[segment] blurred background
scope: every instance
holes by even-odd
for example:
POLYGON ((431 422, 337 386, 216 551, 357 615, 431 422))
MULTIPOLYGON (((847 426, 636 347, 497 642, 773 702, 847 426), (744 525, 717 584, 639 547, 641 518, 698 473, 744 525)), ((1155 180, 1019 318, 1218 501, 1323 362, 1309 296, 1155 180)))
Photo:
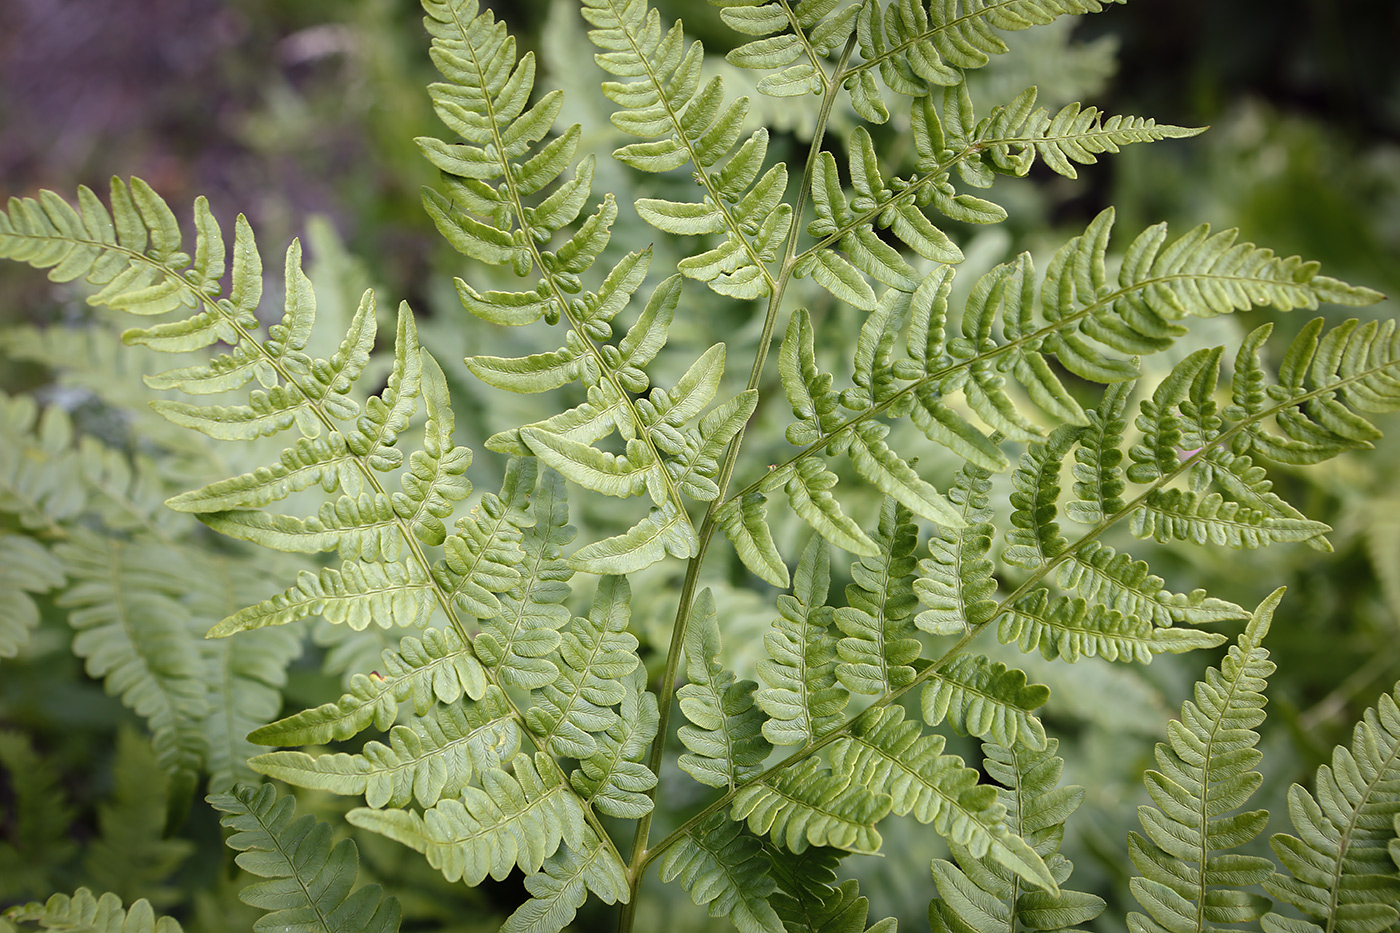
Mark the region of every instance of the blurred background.
MULTIPOLYGON (((424 316, 459 314, 442 302, 457 262, 419 207, 419 187, 434 180, 411 139, 440 133, 423 88, 433 77, 416 3, 396 0, 5 0, 0 3, 0 196, 25 196, 50 187, 69 197, 79 183, 104 192, 110 175, 143 177, 178 210, 202 193, 226 227, 238 211, 249 215, 267 257, 324 217, 387 309, 406 298, 424 316)), ((976 76, 980 112, 1036 82, 1049 107, 1078 99, 1103 110, 1212 129, 1192 139, 1131 147, 1068 180, 1038 170, 1025 182, 999 182, 995 197, 1011 211, 1011 221, 977 237, 968 262, 997 262, 1024 248, 1045 256, 1108 204, 1116 206, 1120 238, 1165 219, 1180 233, 1199 223, 1240 228, 1242 238, 1321 262, 1327 274, 1400 295, 1400 5, 1394 0, 1136 0, 1098 15, 1011 37, 1020 54, 1014 67, 994 65, 976 76)), ((1335 528, 1333 554, 1280 546, 1223 562, 1215 552, 1132 546, 1173 588, 1197 587, 1252 607, 1273 586, 1287 583, 1291 591, 1269 646, 1279 664, 1264 748, 1275 770, 1258 803, 1279 812, 1288 783, 1305 779, 1400 674, 1400 425, 1393 421, 1379 451, 1276 478, 1282 495, 1335 528)), ((1149 670, 1083 664, 1073 672, 1082 703, 1046 713, 1074 779, 1091 784, 1087 819, 1069 843, 1083 889, 1126 894, 1122 838, 1141 793, 1139 776, 1163 725, 1206 661, 1163 658, 1149 670)), ((542 82, 564 84, 593 54, 569 2, 498 0, 493 6, 525 48, 545 48, 542 82)), ((32 269, 0 268, 0 323, 40 322, 66 299, 32 269)), ((929 894, 925 857, 908 878, 884 872, 896 860, 885 860, 861 882, 880 910, 916 915, 929 894)), ((658 0, 664 15, 682 18, 715 54, 731 41, 704 0, 658 0)), ((0 371, 0 386, 14 392, 44 375, 0 371)), ((1120 929, 1125 903, 1114 903, 1096 929, 1120 929)), ((1031 673, 1053 687, 1068 675, 1047 665, 1031 673)), ((755 632, 766 624, 772 601, 753 607, 755 632)), ((1279 319, 1280 338, 1303 324, 1300 317, 1279 319)), ((704 928, 700 918, 671 923, 673 930, 704 928)), ((1396 317, 1394 300, 1368 312, 1396 317)))

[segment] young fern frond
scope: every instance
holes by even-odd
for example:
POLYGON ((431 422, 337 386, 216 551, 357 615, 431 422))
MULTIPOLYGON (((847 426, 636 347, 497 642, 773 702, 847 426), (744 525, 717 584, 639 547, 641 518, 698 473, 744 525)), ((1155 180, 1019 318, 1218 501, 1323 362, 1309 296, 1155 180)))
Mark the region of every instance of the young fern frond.
POLYGON ((1262 645, 1282 595, 1281 588, 1263 601, 1219 668, 1211 668, 1195 687, 1195 698, 1183 704, 1181 720, 1169 723, 1170 744, 1160 742, 1155 749, 1159 770, 1148 770, 1144 780, 1156 806, 1138 808, 1145 836, 1129 833, 1129 853, 1142 876, 1132 879, 1131 890, 1148 915, 1129 913, 1128 926, 1133 933, 1159 933, 1164 930, 1211 930, 1215 924, 1251 922, 1260 918, 1270 906, 1268 899, 1238 889, 1266 881, 1273 872, 1269 859, 1232 852, 1262 833, 1269 818, 1266 810, 1239 812, 1263 780, 1253 768, 1262 758, 1255 729, 1264 719, 1266 678, 1276 669, 1262 645))
POLYGON ((1303 921, 1271 912, 1261 919, 1265 933, 1313 933, 1320 930, 1348 933, 1388 930, 1400 919, 1400 881, 1393 858, 1395 824, 1400 811, 1400 686, 1391 694, 1384 694, 1354 727, 1352 746, 1333 749, 1332 764, 1318 767, 1314 793, 1294 783, 1288 791, 1288 810, 1298 836, 1278 832, 1269 842, 1288 873, 1276 873, 1262 880, 1267 891, 1279 900, 1292 905, 1308 919, 1303 921))
MULTIPOLYGON (((939 896, 929 903, 929 921, 934 933, 994 933, 1021 929, 1065 930, 1096 917, 1106 907, 1101 897, 1061 888, 1057 891, 1027 889, 1023 880, 1005 867, 974 855, 966 845, 953 841, 951 847, 956 863, 936 858, 931 867, 939 896)), ((1030 844, 1059 885, 1064 885, 1072 871, 1072 863, 1059 853, 1067 818, 1081 805, 1085 791, 1079 786, 1056 787, 1065 763, 1057 756, 1058 742, 1051 739, 1041 750, 985 744, 986 770, 1001 786, 996 789, 997 798, 1007 810, 1007 825, 1030 844)))
POLYGON ((395 897, 383 897, 379 884, 365 885, 352 892, 358 863, 358 850, 353 840, 343 839, 332 846, 331 826, 307 814, 293 820, 295 809, 292 797, 278 797, 270 784, 257 789, 239 785, 229 793, 209 797, 210 804, 227 815, 220 821, 233 831, 226 844, 240 853, 234 860, 249 873, 268 880, 249 885, 240 892, 240 900, 269 912, 256 926, 269 929, 294 923, 300 928, 319 933, 388 933, 398 929, 402 909, 395 897))

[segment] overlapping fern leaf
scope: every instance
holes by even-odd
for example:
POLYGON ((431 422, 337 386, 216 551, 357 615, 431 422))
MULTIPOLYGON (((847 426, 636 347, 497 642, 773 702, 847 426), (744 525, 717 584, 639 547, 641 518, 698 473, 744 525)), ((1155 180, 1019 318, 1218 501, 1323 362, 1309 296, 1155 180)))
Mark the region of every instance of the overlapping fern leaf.
POLYGON ((1269 842, 1286 871, 1263 879, 1265 889, 1278 900, 1293 906, 1307 919, 1302 920, 1272 912, 1261 918, 1265 933, 1313 933, 1320 930, 1354 933, 1391 930, 1400 918, 1400 881, 1392 855, 1395 849, 1395 826, 1400 810, 1400 686, 1392 693, 1383 695, 1354 728, 1352 745, 1335 747, 1331 764, 1318 767, 1313 793, 1296 784, 1288 790, 1289 815, 1298 835, 1276 833, 1269 842))
MULTIPOLYGON (((1077 441, 1080 427, 1089 430, 1074 515, 1082 520, 1118 507, 1121 459, 1099 462, 1094 450, 1120 444, 1126 390, 1111 391, 1094 421, 1065 386, 1049 358, 1079 378, 1113 386, 1136 375, 1136 358, 1164 349, 1185 331, 1182 318, 1222 314, 1267 305, 1283 309, 1314 308, 1323 301, 1362 306, 1382 296, 1319 274, 1316 265, 1237 241, 1233 231, 1211 235, 1203 225, 1168 244, 1164 224, 1147 229, 1130 244, 1116 278, 1108 276, 1106 254, 1114 213, 1108 209, 1057 252, 1039 285, 1028 253, 985 274, 972 289, 956 330, 949 326, 947 298, 954 269, 941 265, 909 294, 890 288, 862 327, 853 358, 851 385, 841 390, 817 359, 811 317, 799 309, 790 320, 780 354, 780 372, 795 416, 786 437, 801 450, 727 498, 716 515, 748 568, 771 583, 786 583, 786 566, 767 526, 767 497, 782 490, 796 512, 832 543, 858 555, 872 554, 872 544, 841 508, 832 490, 838 479, 822 460, 845 452, 858 473, 922 517, 955 528, 963 518, 887 441, 890 419, 908 417, 930 439, 985 470, 1004 471, 1009 462, 988 433, 968 418, 967 409, 989 429, 1015 441, 1042 441, 1045 430, 1027 418, 1005 386, 1012 379, 1047 417, 1074 425, 1049 438, 1043 456, 1064 457, 1077 441), (965 408, 949 398, 960 391, 965 408)), ((1279 505, 1241 457, 1252 450, 1288 462, 1311 462, 1339 449, 1367 444, 1376 429, 1336 413, 1339 405, 1383 406, 1385 376, 1346 386, 1344 405, 1326 396, 1314 401, 1302 383, 1326 366, 1363 365, 1336 352, 1350 339, 1340 333, 1319 349, 1298 349, 1319 363, 1284 367, 1315 415, 1282 414, 1283 439, 1259 426, 1231 441, 1237 459, 1224 482, 1274 513, 1273 536, 1304 541, 1322 530, 1279 505)), ((1101 545, 1087 549, 1061 571, 1068 586, 1105 595, 1107 602, 1164 624, 1240 617, 1238 608, 1197 594, 1164 593, 1143 566, 1101 545)), ((1185 532, 1191 515, 1223 507, 1220 501, 1165 488, 1154 492, 1142 515, 1161 515, 1142 527, 1161 540, 1185 532)), ((1240 382, 1238 408, 1248 415, 1270 405, 1260 366, 1246 360, 1252 381, 1240 382)), ((1210 540, 1252 546, 1263 539, 1227 508, 1210 540)), ((1153 430, 1143 448, 1164 465, 1177 435, 1153 430)), ((1145 483, 1163 474, 1135 461, 1126 476, 1145 483)), ((1190 380, 1184 371, 1157 392, 1185 392, 1190 380)), ((1360 339, 1371 345, 1377 325, 1369 325, 1360 339)), ((1048 476, 1045 465, 1023 469, 1048 476)))
POLYGON ((353 890, 358 862, 357 846, 347 838, 332 845, 332 827, 308 814, 294 818, 295 806, 292 797, 278 797, 270 784, 257 789, 239 785, 229 793, 209 797, 210 804, 227 815, 220 821, 235 832, 227 840, 228 846, 239 852, 234 861, 250 874, 265 879, 242 888, 239 899, 268 913, 255 924, 255 930, 302 929, 319 933, 389 933, 398 929, 402 909, 395 897, 384 897, 378 884, 368 884, 353 890))
POLYGON ((594 59, 605 72, 621 80, 604 82, 604 93, 621 107, 611 118, 619 130, 646 140, 616 149, 613 157, 644 172, 663 172, 691 165, 703 198, 698 202, 682 202, 645 198, 635 202, 639 215, 662 231, 683 235, 718 234, 724 238, 717 246, 683 259, 678 266, 684 275, 704 282, 718 293, 737 298, 755 298, 773 293, 776 284, 766 264, 774 260, 790 233, 792 206, 785 201, 788 168, 780 162, 763 169, 768 145, 767 129, 756 130, 736 148, 748 109, 748 98, 727 101, 719 76, 702 83, 703 46, 698 42, 686 42, 682 22, 664 27, 659 13, 638 0, 587 0, 581 12, 594 27, 588 36, 602 51, 594 59))
POLYGON ((877 235, 878 226, 925 260, 952 264, 962 262, 962 252, 924 212, 929 208, 962 223, 985 224, 1002 221, 1007 213, 999 205, 967 193, 958 194, 951 178, 955 170, 965 185, 987 189, 997 174, 1026 175, 1038 157, 1050 170, 1070 178, 1078 177, 1074 164, 1094 164, 1098 155, 1135 143, 1193 136, 1200 130, 1158 124, 1149 119, 1103 115, 1095 108, 1070 104, 1054 115, 1034 107, 1037 91, 1032 87, 982 120, 976 119, 965 81, 936 94, 916 99, 911 106, 911 129, 916 155, 915 172, 907 177, 887 177, 870 134, 862 127, 855 128, 848 142, 850 197, 844 190, 835 157, 828 152, 819 153, 811 193, 815 215, 806 230, 817 242, 798 255, 794 268, 799 275, 809 274, 837 298, 867 310, 875 310, 879 300, 866 277, 889 287, 912 293, 922 277, 905 257, 877 235))
POLYGON ((1055 754, 1059 744, 1052 739, 1040 750, 984 744, 986 770, 1000 785, 995 794, 1007 811, 1007 825, 1033 848, 1060 887, 1057 891, 1027 888, 1023 880, 1006 867, 977 856, 958 840, 949 843, 955 860, 934 859, 931 868, 938 896, 929 903, 929 921, 934 933, 992 933, 1022 929, 1067 930, 1096 917, 1106 906, 1100 897, 1063 888, 1074 867, 1059 851, 1067 820, 1085 798, 1082 786, 1057 787, 1065 762, 1055 754))
POLYGON ((856 32, 863 61, 842 78, 858 113, 867 120, 883 124, 890 112, 874 76, 878 75, 883 86, 901 95, 917 97, 928 94, 934 87, 958 84, 963 71, 983 67, 992 56, 1006 52, 1006 45, 994 30, 1015 31, 1049 23, 1063 15, 1093 13, 1118 0, 933 0, 926 4, 920 0, 901 0, 887 4, 872 0, 860 2, 856 32))
POLYGON ((1181 719, 1168 724, 1169 743, 1158 743, 1155 753, 1159 769, 1146 772, 1145 782, 1155 805, 1138 808, 1145 835, 1129 833, 1129 853, 1142 875, 1133 879, 1130 889, 1147 914, 1129 914, 1128 928, 1136 933, 1158 933, 1163 930, 1209 930, 1222 923, 1240 923, 1258 920, 1270 906, 1268 899, 1240 889, 1262 883, 1271 876, 1273 866, 1269 859, 1232 852, 1262 833, 1269 818, 1266 810, 1240 811, 1263 780, 1254 768, 1264 756, 1254 748, 1260 738, 1254 730, 1264 720, 1266 679, 1276 669, 1262 645, 1283 592, 1279 589, 1264 601, 1219 667, 1210 669, 1183 706, 1181 719))
MULTIPOLYGON (((534 393, 580 380, 589 394, 584 404, 543 421, 499 434, 486 442, 492 450, 533 454, 585 488, 619 497, 649 494, 654 510, 624 535, 590 544, 572 556, 575 567, 598 573, 633 573, 669 555, 682 558, 692 556, 698 540, 686 512, 686 498, 707 502, 719 494, 715 481, 721 452, 751 414, 757 396, 749 391, 724 401, 699 418, 714 400, 724 368, 725 346, 717 343, 702 354, 672 388, 651 387, 646 368, 664 342, 681 293, 678 276, 657 286, 636 324, 614 345, 611 322, 643 284, 650 259, 649 251, 630 253, 609 270, 596 290, 585 290, 580 276, 588 272, 608 242, 618 207, 610 194, 576 230, 568 232, 591 194, 592 157, 578 163, 573 179, 556 183, 573 159, 581 131, 577 125, 537 146, 550 133, 562 102, 562 92, 553 91, 528 107, 535 77, 532 53, 516 60, 514 38, 474 1, 426 4, 435 61, 447 81, 430 87, 440 118, 465 141, 451 145, 427 138, 419 141, 424 153, 443 173, 446 192, 425 191, 425 204, 444 236, 466 255, 491 264, 508 264, 522 277, 537 268, 540 274, 533 291, 479 293, 458 279, 463 305, 485 320, 505 325, 566 321, 570 329, 561 348, 523 358, 476 356, 466 362, 475 375, 497 388, 534 393), (601 451, 592 444, 617 431, 626 450, 622 455, 601 451), (549 194, 531 198, 554 184, 549 194)), ((771 197, 780 199, 783 185, 775 184, 771 197)))

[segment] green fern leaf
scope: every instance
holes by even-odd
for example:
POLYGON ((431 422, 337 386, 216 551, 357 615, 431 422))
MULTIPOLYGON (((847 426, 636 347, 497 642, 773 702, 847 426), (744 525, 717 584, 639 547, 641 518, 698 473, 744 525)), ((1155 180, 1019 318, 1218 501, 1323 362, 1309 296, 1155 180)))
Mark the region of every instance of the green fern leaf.
POLYGON ((536 463, 532 458, 513 457, 508 463, 500 495, 485 494, 471 515, 458 519, 455 525, 456 532, 444 539, 444 559, 433 567, 433 575, 442 592, 463 614, 479 619, 493 617, 502 610, 499 595, 520 583, 519 565, 525 556, 520 544, 523 532, 534 520, 528 510, 528 498, 537 483, 536 463))
POLYGON ((763 713, 755 705, 755 682, 746 680, 735 683, 734 674, 719 664, 720 634, 711 590, 704 588, 696 597, 685 639, 688 683, 677 691, 680 708, 691 724, 679 728, 679 736, 689 751, 680 757, 679 766, 699 782, 713 786, 734 788, 759 773, 771 747, 763 731, 763 713))
POLYGON ((501 613, 481 621, 481 631, 471 644, 474 653, 488 669, 493 670, 503 685, 537 690, 555 681, 560 671, 550 658, 561 642, 559 630, 569 623, 570 614, 563 604, 568 599, 573 571, 559 552, 577 533, 568 523, 568 506, 562 477, 551 469, 541 470, 531 503, 532 525, 523 531, 520 544, 525 556, 520 565, 520 582, 500 595, 501 613))
POLYGON ((773 540, 766 516, 767 497, 754 491, 727 501, 715 514, 715 520, 734 546, 736 552, 746 567, 763 580, 777 587, 786 588, 790 579, 786 565, 773 540))
POLYGON ((613 707, 621 703, 628 693, 623 679, 638 666, 637 639, 628 632, 631 593, 625 577, 606 576, 600 581, 589 618, 574 617, 562 636, 555 662, 560 671, 557 679, 532 694, 534 704, 526 714, 526 724, 541 746, 559 756, 586 760, 599 749, 594 735, 609 731, 618 721, 613 707))
POLYGON ((777 597, 779 616, 763 639, 768 656, 758 662, 758 672, 766 685, 755 692, 755 702, 768 718, 763 722, 763 735, 775 746, 807 744, 840 724, 849 693, 837 680, 837 640, 831 632, 834 610, 825 605, 830 578, 828 545, 821 537, 812 537, 798 562, 792 595, 777 597))
POLYGON ((900 816, 912 813, 919 822, 932 825, 940 835, 966 848, 976 859, 986 857, 1047 892, 1058 892, 1057 883, 1040 857, 1022 837, 1009 830, 1003 821, 1006 809, 991 786, 977 784, 977 772, 965 766, 959 756, 942 754, 946 740, 938 734, 923 735, 917 722, 906 721, 901 707, 889 706, 872 709, 855 720, 849 733, 831 744, 832 769, 861 787, 878 788, 889 795, 892 813, 900 816))
POLYGON ((882 841, 875 825, 891 811, 891 796, 854 784, 850 775, 833 772, 816 758, 808 757, 796 765, 742 787, 733 797, 730 816, 737 820, 745 820, 752 833, 770 835, 774 842, 795 853, 801 853, 809 846, 830 847, 852 852, 871 854, 878 852, 882 841))
POLYGON ((372 623, 382 627, 422 627, 434 609, 434 597, 431 579, 418 563, 371 563, 345 560, 339 569, 326 567, 318 575, 306 570, 299 574, 297 585, 282 593, 233 614, 209 630, 207 637, 224 637, 243 631, 287 623, 314 615, 360 632, 372 623))
POLYGON ((1169 724, 1170 744, 1158 743, 1156 754, 1160 769, 1146 772, 1145 782, 1157 807, 1141 807, 1138 812, 1147 838, 1130 832, 1129 845, 1133 862, 1143 874, 1131 882, 1133 894, 1149 915, 1129 914, 1130 931, 1192 930, 1214 929, 1207 924, 1248 922, 1259 919, 1269 907, 1269 900, 1237 890, 1241 887, 1266 881, 1273 872, 1268 859, 1227 852, 1250 841, 1265 829, 1267 810, 1238 812, 1262 781, 1261 775, 1249 769, 1263 757, 1254 747, 1260 737, 1252 730, 1265 719, 1263 689, 1275 666, 1261 646, 1283 592, 1279 589, 1258 606, 1248 626, 1219 668, 1212 668, 1195 687, 1195 700, 1184 703, 1181 720, 1169 724))
POLYGON ((957 732, 979 737, 999 745, 1021 747, 1037 750, 1044 748, 1046 740, 1043 726, 1032 712, 1047 701, 1050 693, 1046 686, 1028 683, 1024 672, 993 662, 982 656, 969 654, 961 656, 931 675, 921 694, 921 708, 924 721, 934 727, 946 718, 957 732))
POLYGON ((44 904, 35 903, 11 908, 5 912, 3 919, 21 923, 37 923, 41 929, 68 931, 72 933, 182 933, 183 928, 175 918, 157 915, 147 899, 136 900, 129 908, 124 908, 121 899, 110 891, 98 897, 85 887, 76 889, 73 895, 55 894, 44 904))
POLYGON ((382 657, 383 673, 355 674, 350 680, 350 690, 338 700, 294 715, 252 731, 249 740, 260 745, 310 745, 348 739, 372 725, 380 731, 388 731, 396 719, 399 702, 410 701, 416 714, 423 717, 436 703, 456 704, 463 695, 481 701, 487 693, 487 679, 481 663, 472 653, 470 643, 453 629, 428 629, 421 638, 409 636, 401 640, 397 651, 386 650, 382 657))
POLYGON ((208 712, 208 700, 198 643, 188 612, 177 602, 191 579, 177 550, 144 538, 128 542, 77 528, 53 552, 64 563, 72 583, 58 601, 69 610, 68 620, 75 632, 73 651, 84 660, 89 675, 104 680, 107 689, 149 723, 161 768, 187 782, 204 768, 209 746, 201 724, 208 712))
POLYGON ((40 613, 30 594, 43 593, 61 585, 65 579, 60 562, 36 540, 4 532, 0 537, 0 658, 15 657, 28 642, 32 631, 40 622, 40 613))
POLYGON ((591 830, 585 836, 585 848, 579 853, 565 845, 546 859, 541 870, 525 879, 525 888, 533 896, 518 908, 501 927, 501 933, 558 933, 567 927, 591 891, 606 903, 627 902, 629 893, 624 867, 611 847, 602 844, 591 830))
POLYGON ((1272 896, 1297 908, 1312 922, 1290 919, 1271 912, 1261 920, 1265 933, 1288 933, 1326 929, 1341 931, 1382 931, 1390 928, 1399 920, 1400 884, 1388 851, 1400 801, 1400 686, 1391 694, 1384 694, 1355 727, 1352 745, 1334 748, 1332 765, 1318 767, 1314 794, 1295 783, 1288 792, 1289 814, 1299 837, 1278 833, 1270 838, 1271 847, 1290 874, 1275 873, 1263 883, 1272 896))
POLYGON ((1302 518, 1283 518, 1227 500, 1219 493, 1200 494, 1180 489, 1150 490, 1141 506, 1133 514, 1129 528, 1139 538, 1151 538, 1163 543, 1178 540, 1193 541, 1199 544, 1211 543, 1238 549, 1263 547, 1273 543, 1308 541, 1332 529, 1327 524, 1302 518))
MULTIPOLYGON (((1026 890, 1021 879, 1006 868, 975 857, 965 845, 953 841, 950 846, 957 864, 941 859, 933 860, 931 868, 939 896, 929 903, 929 922, 935 933, 989 933, 1022 929, 1063 930, 1095 918, 1106 907, 1101 897, 1068 890, 1026 890)), ((1084 789, 1076 786, 1056 788, 1064 763, 1056 754, 1058 742, 1052 739, 1040 751, 984 744, 986 771, 1005 786, 997 789, 998 800, 1006 807, 1008 827, 1024 836, 1059 885, 1064 885, 1072 871, 1072 864, 1058 852, 1064 833, 1064 822, 1083 801, 1084 789)))
POLYGON ((77 853, 77 847, 70 833, 76 814, 61 786, 61 778, 50 762, 38 754, 27 736, 9 729, 0 731, 0 767, 6 773, 14 819, 0 843, 0 896, 10 899, 22 896, 40 896, 56 886, 58 869, 70 862, 77 853))
POLYGON ((551 762, 541 767, 529 756, 521 753, 510 764, 512 772, 490 767, 479 776, 481 786, 466 786, 460 798, 443 799, 420 815, 417 811, 395 809, 379 810, 360 808, 346 814, 351 825, 376 832, 425 854, 429 863, 451 881, 477 885, 488 875, 500 881, 517 866, 529 873, 540 871, 545 860, 565 844, 577 852, 585 847, 586 816, 577 796, 569 788, 551 762))
POLYGON ((1155 653, 1179 653, 1216 646, 1224 642, 1225 636, 1196 629, 1154 627, 1148 619, 1125 616, 1120 612, 1077 598, 1062 597, 1052 600, 1047 589, 1037 588, 1019 599, 1000 618, 997 635, 1002 644, 1015 644, 1025 653, 1039 649, 1046 659, 1060 658, 1072 663, 1083 657, 1098 656, 1111 661, 1135 661, 1148 664, 1155 653))
POLYGON ((930 86, 953 85, 960 81, 962 69, 977 69, 987 64, 991 56, 1006 52, 1007 46, 992 29, 1019 30, 1048 23, 1063 15, 1097 12, 1103 8, 1102 0, 1016 0, 1007 3, 982 0, 940 0, 927 6, 913 0, 904 0, 887 6, 872 2, 861 3, 856 32, 863 61, 845 80, 858 113, 865 119, 883 123, 889 113, 869 74, 876 71, 887 88, 897 93, 918 98, 929 93, 930 86))
POLYGON ((425 808, 434 806, 440 799, 457 797, 476 775, 512 759, 520 748, 521 735, 510 704, 498 689, 490 686, 482 698, 470 704, 441 704, 414 718, 410 724, 391 728, 388 745, 372 740, 357 754, 333 754, 314 756, 298 751, 278 751, 257 756, 248 763, 257 772, 297 786, 329 791, 343 796, 363 795, 370 808, 403 807, 413 801, 425 808))
POLYGON ((918 537, 907 510, 889 498, 882 507, 879 527, 874 538, 879 551, 875 558, 863 558, 850 567, 854 582, 846 588, 847 606, 834 611, 835 624, 845 636, 837 643, 839 662, 834 674, 846 688, 857 694, 878 695, 902 688, 912 681, 915 673, 912 663, 921 653, 913 621, 916 600, 913 593, 914 548, 918 537))
POLYGON ((769 900, 776 885, 769 872, 769 862, 758 840, 744 832, 742 824, 730 820, 722 814, 714 814, 699 823, 660 856, 658 863, 662 882, 678 880, 698 906, 707 906, 711 917, 726 917, 742 933, 783 933, 784 927, 769 900))
POLYGON ((606 815, 628 819, 640 819, 653 809, 653 801, 647 792, 657 785, 658 778, 642 761, 658 729, 659 717, 655 695, 645 690, 644 670, 639 665, 623 681, 625 691, 619 706, 616 720, 606 733, 595 737, 597 752, 580 762, 580 767, 570 775, 571 784, 591 807, 606 815))
POLYGON ((602 50, 594 59, 603 70, 623 80, 604 82, 603 93, 622 108, 612 114, 612 123, 623 132, 648 140, 616 149, 614 157, 635 169, 663 173, 692 163, 705 196, 700 202, 686 203, 641 198, 636 205, 642 217, 662 230, 685 234, 724 233, 720 245, 682 260, 678 267, 683 274, 704 282, 717 293, 739 298, 754 299, 770 292, 774 284, 764 264, 774 258, 790 231, 791 206, 783 201, 788 176, 784 163, 773 165, 754 182, 767 145, 767 131, 759 130, 722 166, 741 134, 749 100, 742 98, 725 104, 722 80, 715 78, 701 86, 702 45, 685 43, 682 24, 663 30, 659 16, 641 3, 622 3, 617 0, 587 0, 581 11, 592 27, 588 38, 602 50))
POLYGON ((989 505, 990 472, 967 462, 956 475, 948 497, 962 511, 960 526, 938 527, 928 540, 929 558, 918 562, 919 575, 912 584, 921 604, 928 607, 915 616, 914 623, 920 630, 939 635, 952 635, 990 621, 995 612, 995 603, 991 598, 996 589, 992 563, 985 558, 990 550, 993 530, 989 505))
POLYGON ((869 901, 859 894, 858 883, 852 879, 838 884, 835 869, 845 853, 834 849, 811 847, 796 855, 780 850, 770 850, 772 874, 779 887, 770 898, 789 933, 894 933, 898 922, 893 918, 886 918, 867 928, 865 922, 868 916, 869 901))
POLYGON ((270 784, 256 790, 241 786, 228 793, 208 797, 210 805, 227 814, 220 821, 235 832, 226 843, 240 853, 234 860, 249 873, 265 879, 242 889, 239 898, 250 905, 270 912, 253 925, 260 932, 288 928, 329 933, 357 931, 397 931, 402 910, 394 897, 382 898, 379 885, 369 884, 351 893, 358 862, 356 844, 347 838, 332 846, 330 826, 308 815, 293 820, 294 802, 290 797, 277 798, 270 784))

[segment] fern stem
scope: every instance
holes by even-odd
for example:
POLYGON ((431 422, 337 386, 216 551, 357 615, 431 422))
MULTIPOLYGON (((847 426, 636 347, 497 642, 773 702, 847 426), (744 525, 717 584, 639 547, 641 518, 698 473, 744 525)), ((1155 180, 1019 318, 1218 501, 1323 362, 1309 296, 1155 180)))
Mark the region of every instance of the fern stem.
POLYGON ((968 629, 942 654, 903 686, 877 697, 870 705, 841 725, 814 739, 744 783, 724 793, 643 854, 641 863, 634 869, 639 876, 649 862, 680 840, 710 815, 727 808, 739 791, 802 761, 839 738, 847 736, 857 719, 872 711, 887 707, 931 678, 962 653, 975 638, 990 627, 1023 596, 1037 586, 1057 567, 1133 513, 1155 491, 1168 485, 1196 464, 1210 448, 1226 445, 1229 440, 1250 426, 1312 399, 1336 392, 1341 387, 1400 366, 1400 362, 1391 361, 1365 370, 1348 377, 1290 398, 1239 422, 1219 434, 1172 470, 1155 481, 1119 511, 1067 546, 1063 551, 1034 570, 1024 582, 998 603, 986 621, 968 629))
MULTIPOLYGON (((659 782, 646 793, 654 802, 659 789, 661 772, 680 660, 701 569, 718 525, 715 518, 736 464, 747 426, 738 432, 727 447, 717 478, 719 492, 707 509, 698 533, 697 551, 689 560, 680 595, 658 699, 659 721, 647 765, 659 782)), ((825 132, 835 100, 838 83, 832 80, 826 87, 800 185, 780 272, 770 291, 767 311, 746 388, 756 390, 761 382, 782 302, 795 262, 797 236, 825 132)), ((647 848, 652 815, 651 810, 637 822, 628 867, 632 896, 619 915, 618 933, 630 933, 634 919, 637 894, 645 867, 650 860, 647 848)), ((844 68, 855 48, 857 38, 853 35, 848 39, 836 67, 837 72, 844 68)))

